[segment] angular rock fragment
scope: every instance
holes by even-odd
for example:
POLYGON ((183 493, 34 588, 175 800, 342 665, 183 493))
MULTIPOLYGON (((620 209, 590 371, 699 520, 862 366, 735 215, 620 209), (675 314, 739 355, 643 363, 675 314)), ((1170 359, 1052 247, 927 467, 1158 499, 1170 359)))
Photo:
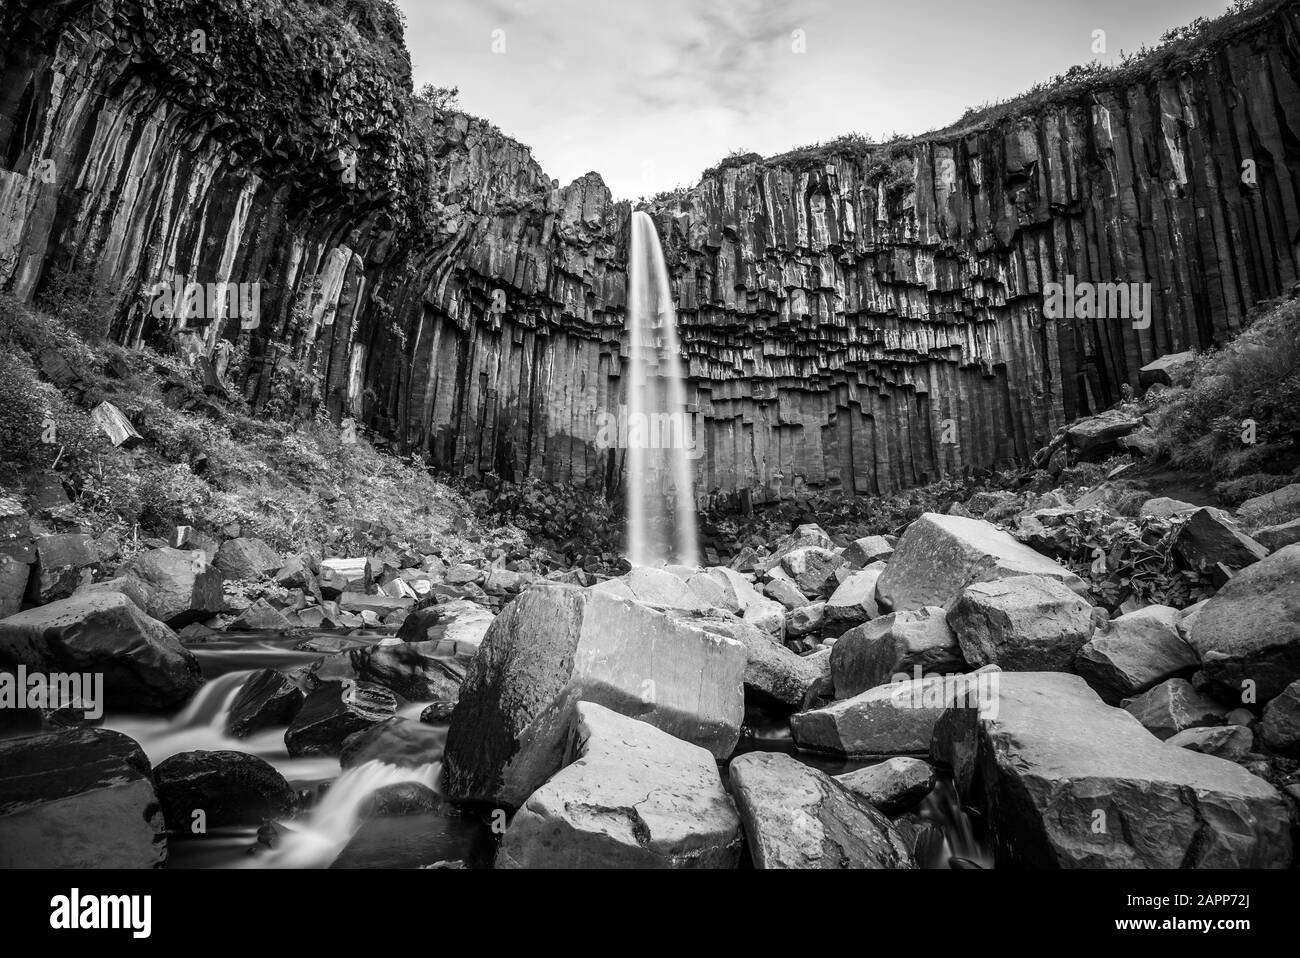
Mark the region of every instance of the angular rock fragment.
POLYGON ((1065 671, 1071 668, 1076 655, 1091 636, 1094 628, 1091 606, 1057 580, 1029 575, 976 583, 964 590, 948 612, 947 623, 956 635, 965 660, 973 666, 996 664, 1005 670, 1016 671, 1048 670, 1065 671))
POLYGON ((928 762, 908 757, 896 757, 852 772, 835 776, 836 780, 849 791, 868 802, 884 814, 891 817, 915 807, 931 792, 936 782, 935 770, 928 762))
POLYGON ((1159 739, 1168 739, 1189 728, 1221 725, 1228 709, 1201 694, 1186 679, 1171 679, 1161 683, 1142 695, 1122 701, 1121 706, 1136 718, 1148 730, 1159 739))
POLYGON ((894 682, 899 675, 911 676, 918 667, 923 674, 966 672, 968 668, 955 635, 948 626, 943 608, 931 607, 913 611, 893 613, 851 630, 840 637, 831 651, 830 666, 837 699, 851 698, 869 689, 894 682))
POLYGON ((1111 620, 1080 649, 1075 661, 1076 669, 1109 705, 1117 705, 1123 699, 1135 696, 1170 678, 1190 676, 1200 665, 1195 652, 1177 630, 1181 612, 1166 606, 1151 606, 1111 620))

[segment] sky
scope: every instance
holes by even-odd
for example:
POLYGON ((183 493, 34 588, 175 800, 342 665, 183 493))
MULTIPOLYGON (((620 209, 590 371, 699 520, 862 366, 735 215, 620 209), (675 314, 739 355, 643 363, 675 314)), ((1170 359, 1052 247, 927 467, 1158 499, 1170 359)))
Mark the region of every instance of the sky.
POLYGON ((771 155, 854 132, 880 139, 945 127, 970 107, 1009 98, 1082 62, 1115 62, 1123 52, 1154 44, 1168 28, 1224 12, 1228 0, 654 0, 397 0, 406 15, 415 86, 460 87, 459 108, 487 119, 530 148, 548 175, 565 185, 592 170, 601 174, 617 198, 634 199, 698 181, 702 172, 735 150, 771 155))

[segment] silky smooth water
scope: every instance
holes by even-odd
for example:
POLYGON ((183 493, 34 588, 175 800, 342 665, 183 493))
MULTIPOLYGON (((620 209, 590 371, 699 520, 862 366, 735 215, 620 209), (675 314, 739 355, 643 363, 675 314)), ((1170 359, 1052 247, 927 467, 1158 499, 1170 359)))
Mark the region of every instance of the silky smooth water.
POLYGON ((699 562, 692 454, 699 437, 695 436, 688 408, 671 286, 659 238, 650 215, 640 210, 632 214, 628 270, 628 319, 629 355, 627 387, 628 427, 625 459, 629 561, 635 565, 652 565, 673 562, 695 567, 699 562))

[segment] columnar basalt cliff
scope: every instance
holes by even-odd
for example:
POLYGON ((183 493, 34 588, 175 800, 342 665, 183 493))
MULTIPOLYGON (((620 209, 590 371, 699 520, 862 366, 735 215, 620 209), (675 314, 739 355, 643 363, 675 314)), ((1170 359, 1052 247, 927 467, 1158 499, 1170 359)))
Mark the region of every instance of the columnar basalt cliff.
MULTIPOLYGON (((145 291, 158 282, 260 282, 258 325, 220 316, 201 330, 210 349, 223 337, 241 345, 231 377, 255 405, 276 397, 350 416, 453 473, 618 486, 623 456, 597 444, 601 416, 621 404, 628 202, 615 202, 596 173, 563 187, 547 178, 528 150, 487 124, 413 99, 398 19, 382 0, 189 0, 104 3, 3 0, 0 12, 0 291, 30 300, 58 275, 87 275, 115 297, 113 334, 124 342, 167 343, 174 322, 154 315, 145 291)), ((692 400, 701 424, 700 493, 774 499, 809 488, 871 494, 1028 456, 1065 420, 1110 405, 1150 359, 1223 338, 1256 302, 1290 290, 1300 264, 1300 3, 1262 3, 1199 47, 1056 90, 943 134, 877 147, 849 145, 724 165, 687 192, 650 204, 673 271, 692 400), (1044 287, 1074 281, 1152 284, 1151 320, 1044 317, 1044 287)))

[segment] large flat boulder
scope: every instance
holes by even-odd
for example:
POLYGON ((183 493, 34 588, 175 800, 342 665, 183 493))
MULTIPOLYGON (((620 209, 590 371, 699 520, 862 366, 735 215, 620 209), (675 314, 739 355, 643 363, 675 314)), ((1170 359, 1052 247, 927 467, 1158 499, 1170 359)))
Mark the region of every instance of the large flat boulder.
POLYGON ((947 622, 955 634, 965 659, 973 667, 995 664, 1008 671, 1069 670, 1078 652, 1090 638, 1094 629, 1091 606, 1058 580, 1031 575, 1011 577, 973 584, 963 591, 948 613, 947 622))
POLYGON ((984 810, 998 867, 1061 868, 1285 868, 1291 863, 1292 847, 1286 802, 1272 786, 1234 763, 1160 742, 1125 711, 1107 706, 1080 677, 1059 673, 1005 673, 1001 678, 997 715, 983 718, 954 709, 936 732, 935 757, 952 766, 962 800, 984 810))
POLYGON ((945 606, 972 583, 1016 576, 1037 575, 1058 580, 1074 591, 1083 594, 1087 588, 1079 577, 1054 561, 1012 538, 1009 534, 982 520, 927 512, 908 527, 877 584, 877 596, 885 608, 894 611, 914 610, 930 606, 945 606))
POLYGON ((637 567, 624 575, 610 579, 592 587, 593 591, 655 607, 705 610, 710 604, 699 597, 684 579, 665 569, 650 567, 637 567))
POLYGON ((179 627, 208 618, 224 610, 223 578, 221 572, 209 562, 203 550, 186 551, 170 548, 150 549, 136 557, 119 573, 132 576, 144 583, 144 611, 149 615, 174 627, 179 627))
POLYGON ((573 711, 573 729, 567 740, 565 766, 526 799, 503 836, 496 861, 497 868, 735 868, 743 845, 739 816, 721 781, 715 757, 705 749, 592 702, 578 702, 573 711))
POLYGON ((24 868, 85 869, 158 867, 166 860, 166 829, 147 758, 137 743, 121 733, 100 729, 75 729, 0 740, 0 869, 24 868))
POLYGON ((779 753, 754 752, 737 757, 729 765, 731 789, 741 815, 754 866, 761 869, 909 869, 914 867, 910 847, 898 829, 878 810, 826 774, 779 753))
POLYGON ((1300 544, 1287 547, 1239 572, 1193 616, 1185 620, 1188 641, 1200 657, 1203 673, 1224 702, 1241 702, 1244 691, 1254 692, 1254 702, 1263 705, 1300 677, 1300 544))
POLYGON ((1080 649, 1075 661, 1075 669, 1108 704, 1117 705, 1121 700, 1135 696, 1170 678, 1188 676, 1199 667, 1199 660, 1194 650, 1182 637, 1177 626, 1182 614, 1172 607, 1156 605, 1129 613, 1109 621, 1080 649))
POLYGON ((708 749, 716 758, 726 758, 737 744, 744 709, 743 676, 749 656, 743 643, 603 590, 548 584, 534 587, 505 608, 492 624, 461 688, 460 701, 452 717, 444 761, 445 789, 451 798, 518 805, 560 768, 564 739, 576 702, 593 701, 708 749))
POLYGON ((968 669, 955 635, 947 624, 943 608, 931 607, 918 610, 892 613, 848 631, 837 640, 830 654, 830 669, 837 699, 851 698, 873 688, 893 682, 900 675, 911 676, 918 667, 922 674, 964 672, 968 669))
POLYGON ((964 675, 929 676, 876 687, 851 698, 795 714, 790 720, 793 739, 800 749, 855 758, 928 753, 935 725, 951 708, 996 708, 1000 671, 994 666, 964 675))
POLYGON ((30 671, 103 673, 105 707, 110 710, 153 711, 174 709, 187 701, 203 682, 199 664, 168 626, 149 617, 120 592, 79 595, 19 613, 0 621, 0 667, 26 665, 30 671))

